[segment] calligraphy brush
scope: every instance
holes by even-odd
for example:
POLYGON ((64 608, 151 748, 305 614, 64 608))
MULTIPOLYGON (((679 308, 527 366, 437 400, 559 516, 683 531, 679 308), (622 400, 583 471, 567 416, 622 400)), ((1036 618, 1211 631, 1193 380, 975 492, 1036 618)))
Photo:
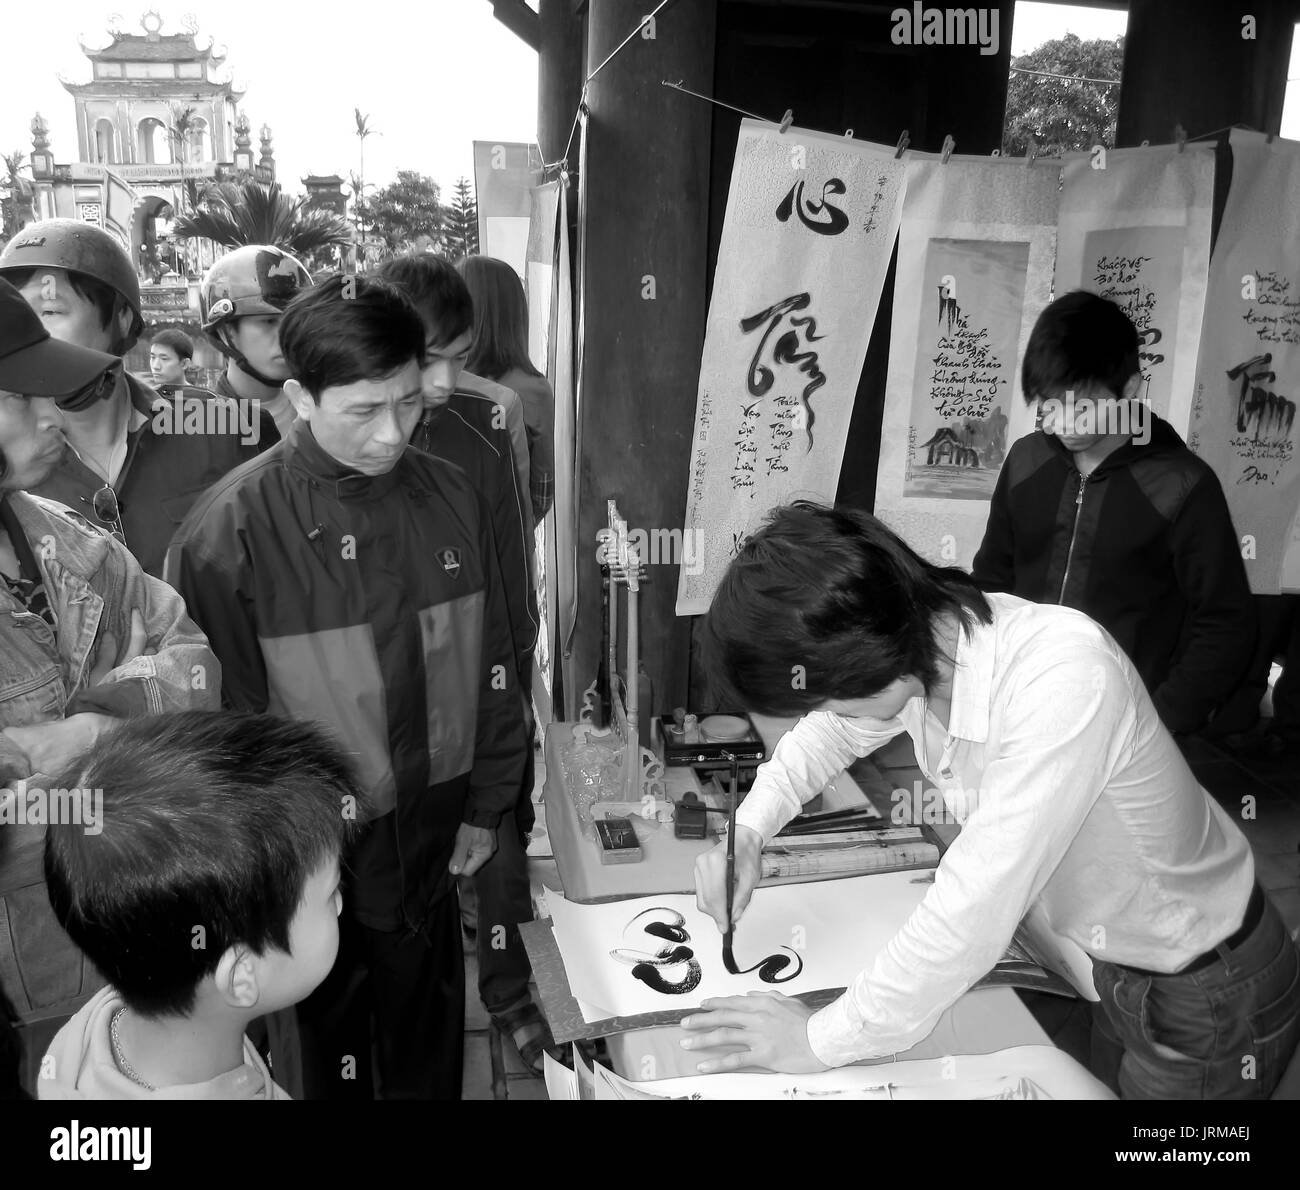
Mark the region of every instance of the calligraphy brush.
POLYGON ((731 772, 728 805, 728 830, 726 868, 726 905, 727 927, 723 939, 723 961, 725 969, 732 974, 737 973, 733 952, 734 923, 732 919, 734 900, 736 814, 738 785, 738 755, 724 750, 721 755, 731 763, 731 772))

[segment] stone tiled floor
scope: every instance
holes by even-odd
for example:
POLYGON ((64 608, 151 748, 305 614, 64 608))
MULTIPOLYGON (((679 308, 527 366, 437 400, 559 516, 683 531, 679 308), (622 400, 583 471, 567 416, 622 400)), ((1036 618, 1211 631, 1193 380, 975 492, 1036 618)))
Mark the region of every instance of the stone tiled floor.
MULTIPOLYGON (((1198 779, 1240 826, 1253 847, 1258 878, 1293 934, 1300 930, 1300 753, 1276 758, 1233 754, 1199 739, 1192 739, 1184 750, 1198 779)), ((476 995, 477 972, 474 954, 467 953, 464 1099, 492 1099, 494 1075, 489 1038, 490 1023, 476 995)), ((889 787, 911 789, 914 780, 925 782, 916 766, 909 738, 904 735, 870 757, 880 776, 889 787)), ((547 1099, 544 1083, 527 1075, 507 1039, 501 1045, 501 1069, 495 1073, 508 1099, 547 1099)), ((550 861, 530 861, 530 868, 540 870, 550 861)))

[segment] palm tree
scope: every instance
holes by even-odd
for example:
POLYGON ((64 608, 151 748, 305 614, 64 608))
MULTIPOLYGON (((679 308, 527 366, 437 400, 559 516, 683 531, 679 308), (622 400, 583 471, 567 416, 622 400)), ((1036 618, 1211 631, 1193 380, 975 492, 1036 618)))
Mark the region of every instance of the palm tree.
POLYGON ((27 168, 25 151, 20 149, 8 154, 0 154, 0 160, 4 167, 4 176, 0 177, 0 190, 6 191, 7 197, 0 201, 0 243, 16 234, 18 227, 20 202, 28 188, 28 184, 20 177, 21 172, 27 168))
POLYGON ((177 239, 204 238, 218 245, 232 248, 253 244, 275 245, 301 259, 322 249, 351 242, 351 231, 346 221, 331 211, 307 208, 306 196, 295 199, 283 194, 279 184, 247 180, 236 186, 226 184, 206 187, 196 209, 176 220, 173 233, 177 239))
POLYGON ((197 124, 194 105, 185 107, 176 118, 175 123, 166 130, 175 147, 174 155, 181 168, 181 187, 182 203, 188 192, 185 185, 187 180, 185 172, 191 136, 197 124))
POLYGON ((355 134, 359 140, 360 160, 360 171, 355 189, 358 197, 361 218, 359 227, 361 244, 359 251, 360 260, 364 260, 365 225, 364 220, 364 182, 364 142, 366 138, 377 133, 370 125, 370 118, 368 114, 363 116, 358 107, 354 107, 355 125, 355 134))

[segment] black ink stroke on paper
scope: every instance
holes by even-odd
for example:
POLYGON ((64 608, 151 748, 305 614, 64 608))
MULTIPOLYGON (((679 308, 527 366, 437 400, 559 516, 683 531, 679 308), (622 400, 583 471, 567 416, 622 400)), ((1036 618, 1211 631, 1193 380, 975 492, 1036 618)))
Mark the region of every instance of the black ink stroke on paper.
POLYGON ((679 945, 666 945, 651 953, 634 949, 618 948, 609 952, 612 958, 632 967, 631 975, 658 993, 670 995, 686 994, 694 990, 702 980, 702 968, 689 947, 679 944, 689 941, 689 934, 685 929, 685 918, 671 909, 653 906, 636 915, 624 930, 624 940, 637 922, 651 914, 662 914, 668 921, 651 921, 641 927, 641 932, 679 945), (683 969, 685 973, 675 978, 668 978, 683 969))
POLYGON ((1253 422, 1254 431, 1253 440, 1258 443, 1263 432, 1265 442, 1283 442, 1289 439, 1294 422, 1296 407, 1294 402, 1270 389, 1277 379, 1276 372, 1271 369, 1272 353, 1263 353, 1243 362, 1227 372, 1229 381, 1241 380, 1236 399, 1236 429, 1239 434, 1249 433, 1253 422))
POLYGON ((810 403, 812 394, 827 382, 818 364, 818 356, 815 350, 800 351, 800 347, 819 341, 826 336, 816 334, 816 320, 811 316, 796 316, 796 312, 807 309, 812 299, 808 292, 793 295, 740 322, 741 331, 747 334, 767 323, 751 361, 746 382, 749 393, 757 398, 767 395, 775 382, 775 371, 761 362, 769 340, 787 316, 790 327, 777 336, 771 346, 771 362, 775 364, 793 364, 809 378, 798 398, 803 406, 808 451, 812 449, 815 415, 810 403))
MULTIPOLYGON (((684 944, 690 940, 683 915, 665 907, 653 907, 642 911, 629 922, 623 933, 624 940, 629 941, 630 932, 636 937, 634 928, 641 919, 658 914, 667 920, 651 920, 640 927, 640 932, 664 940, 667 944, 652 953, 622 946, 609 952, 613 959, 632 968, 631 975, 659 994, 680 995, 693 991, 702 981, 702 968, 692 949, 684 944)), ((730 975, 743 975, 757 971, 761 981, 768 984, 785 983, 799 976, 804 968, 802 958, 791 948, 783 947, 793 958, 795 969, 783 975, 792 959, 782 954, 769 955, 754 966, 743 970, 736 964, 731 943, 724 941, 722 953, 723 965, 730 975)))
POLYGON ((784 955, 778 954, 768 956, 752 967, 741 970, 735 960, 732 945, 724 940, 722 955, 724 967, 732 975, 748 974, 758 970, 760 980, 769 984, 785 983, 799 976, 803 968, 802 958, 790 947, 782 947, 794 956, 795 969, 785 976, 780 975, 790 964, 791 960, 784 955))
POLYGON ((842 195, 846 193, 845 183, 840 178, 830 178, 822 187, 821 202, 804 197, 804 180, 797 181, 776 209, 776 218, 784 224, 795 213, 802 223, 817 234, 831 236, 840 234, 848 227, 849 217, 844 212, 827 201, 827 194, 842 195))

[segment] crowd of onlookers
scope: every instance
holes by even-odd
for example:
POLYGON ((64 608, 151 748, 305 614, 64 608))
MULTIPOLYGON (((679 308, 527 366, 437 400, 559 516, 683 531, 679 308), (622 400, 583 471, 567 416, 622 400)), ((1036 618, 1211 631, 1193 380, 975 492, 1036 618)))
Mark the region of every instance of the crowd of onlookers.
POLYGON ((456 267, 429 254, 392 261, 377 274, 313 279, 295 258, 271 245, 235 249, 210 268, 201 286, 202 329, 228 362, 213 392, 184 383, 194 340, 165 330, 150 341, 151 386, 122 367, 143 329, 139 285, 125 253, 107 233, 81 222, 57 219, 25 227, 0 254, 0 565, 4 647, 0 681, 0 773, 14 825, 0 834, 0 905, 9 927, 0 957, 9 1033, 22 1047, 22 1084, 42 1095, 87 1095, 453 1097, 460 1094, 464 988, 463 929, 477 938, 479 995, 533 1072, 554 1044, 529 991, 530 968, 516 926, 533 916, 523 849, 533 822, 532 655, 537 636, 532 530, 552 502, 552 394, 527 355, 527 313, 520 279, 505 262, 474 256, 456 267), (98 830, 33 810, 41 796, 81 788, 102 804, 98 830))

